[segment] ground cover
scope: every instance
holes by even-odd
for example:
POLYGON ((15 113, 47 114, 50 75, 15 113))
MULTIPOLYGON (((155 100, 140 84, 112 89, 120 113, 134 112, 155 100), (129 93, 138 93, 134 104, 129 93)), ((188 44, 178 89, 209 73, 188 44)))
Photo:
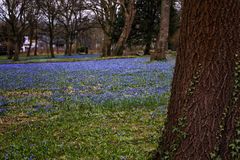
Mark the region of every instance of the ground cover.
POLYGON ((166 111, 166 107, 169 97, 170 86, 174 64, 174 58, 164 62, 149 62, 149 58, 112 59, 97 61, 68 62, 56 63, 6 64, 0 65, 0 159, 114 159, 146 159, 148 156, 157 146, 158 134, 163 123, 166 111))

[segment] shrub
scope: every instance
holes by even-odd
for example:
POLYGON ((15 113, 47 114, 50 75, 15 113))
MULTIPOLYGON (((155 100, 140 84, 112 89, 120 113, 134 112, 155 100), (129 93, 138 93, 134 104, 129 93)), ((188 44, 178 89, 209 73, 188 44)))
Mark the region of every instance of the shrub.
POLYGON ((82 47, 77 48, 77 52, 80 53, 81 53, 85 52, 85 54, 88 49, 88 48, 84 46, 80 46, 82 47))

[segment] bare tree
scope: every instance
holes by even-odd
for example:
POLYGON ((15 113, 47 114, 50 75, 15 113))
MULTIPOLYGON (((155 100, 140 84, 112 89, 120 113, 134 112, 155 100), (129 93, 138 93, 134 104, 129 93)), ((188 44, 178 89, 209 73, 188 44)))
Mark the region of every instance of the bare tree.
POLYGON ((83 0, 58 0, 57 6, 58 10, 58 20, 63 26, 65 35, 66 47, 65 51, 65 55, 71 55, 73 50, 72 51, 72 46, 73 42, 76 37, 78 29, 79 31, 80 29, 80 25, 83 18, 84 20, 83 10, 85 9, 84 2, 83 0))
POLYGON ((102 47, 103 56, 120 55, 124 54, 123 53, 124 46, 129 36, 133 22, 136 12, 136 0, 91 0, 91 3, 90 8, 93 10, 104 33, 103 48, 102 47), (113 45, 113 43, 114 27, 118 12, 119 12, 121 8, 124 14, 124 19, 125 23, 119 38, 116 44, 113 45))
POLYGON ((89 8, 95 13, 96 18, 102 29, 104 33, 103 45, 102 50, 103 56, 109 56, 111 55, 112 41, 112 37, 114 29, 114 24, 116 20, 117 14, 117 10, 119 6, 119 3, 116 1, 118 0, 90 0, 89 8))
MULTIPOLYGON (((20 0, 22 1, 16 0, 2 0, 0 3, 1 3, 0 12, 0 16, 2 20, 6 22, 9 27, 9 37, 8 46, 12 48, 11 46, 14 46, 14 51, 15 49, 13 60, 17 61, 18 59, 19 61, 19 55, 22 44, 23 43, 24 35, 26 32, 29 26, 29 23, 27 17, 29 16, 30 12, 29 8, 30 0, 20 0)), ((9 52, 10 57, 8 58, 12 58, 11 54, 9 52)))
POLYGON ((27 52, 27 56, 30 56, 31 51, 34 37, 35 39, 35 46, 34 55, 37 55, 37 37, 38 31, 37 33, 38 28, 39 12, 40 8, 38 6, 36 2, 36 0, 32 0, 30 3, 30 7, 29 9, 30 13, 28 17, 29 25, 29 31, 28 36, 29 34, 29 40, 30 42, 29 47, 27 52))
POLYGON ((37 0, 37 4, 39 5, 40 9, 41 16, 41 20, 47 25, 49 40, 49 46, 51 57, 53 58, 55 57, 54 52, 54 47, 53 49, 54 41, 54 33, 56 24, 57 14, 58 16, 57 4, 57 0, 37 0))
POLYGON ((128 38, 130 34, 132 27, 133 22, 136 14, 136 0, 119 0, 120 5, 123 10, 124 16, 124 26, 122 30, 122 32, 117 42, 114 47, 112 54, 115 56, 119 56, 123 55, 124 45, 125 45, 128 38))

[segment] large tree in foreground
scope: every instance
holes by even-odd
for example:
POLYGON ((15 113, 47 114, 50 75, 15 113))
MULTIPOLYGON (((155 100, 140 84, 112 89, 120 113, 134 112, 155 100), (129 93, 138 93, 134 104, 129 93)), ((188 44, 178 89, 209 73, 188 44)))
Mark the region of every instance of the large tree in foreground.
POLYGON ((160 142, 158 152, 155 159, 200 160, 212 159, 234 160, 240 159, 240 64, 240 0, 185 0, 182 15, 182 20, 180 38, 180 42, 175 71, 170 102, 168 109, 168 116, 164 132, 160 142))

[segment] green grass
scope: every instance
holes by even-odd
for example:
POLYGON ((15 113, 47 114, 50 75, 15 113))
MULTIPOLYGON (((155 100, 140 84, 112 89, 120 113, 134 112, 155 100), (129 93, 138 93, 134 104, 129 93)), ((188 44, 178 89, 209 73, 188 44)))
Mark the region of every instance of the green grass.
MULTIPOLYGON (((92 160, 97 159, 147 159, 152 151, 156 149, 159 135, 165 119, 165 107, 169 98, 168 92, 157 98, 155 96, 136 99, 117 101, 108 101, 100 105, 93 104, 85 102, 76 104, 71 102, 59 103, 51 112, 39 111, 29 115, 22 111, 11 113, 1 119, 3 125, 6 120, 9 124, 5 124, 5 130, 0 133, 0 159, 8 158, 13 159, 74 159, 92 160)), ((31 105, 25 104, 26 107, 31 105)))
MULTIPOLYGON (((164 122, 166 114, 166 108, 170 95, 165 90, 160 93, 153 93, 150 91, 135 97, 129 96, 127 92, 117 100, 113 99, 107 99, 101 102, 95 101, 88 97, 79 98, 77 93, 86 94, 100 94, 106 91, 113 93, 122 92, 125 88, 160 87, 169 86, 171 81, 169 75, 153 70, 150 78, 147 70, 132 72, 123 72, 110 75, 104 75, 104 81, 99 81, 99 71, 90 71, 80 70, 69 73, 65 70, 58 72, 48 72, 45 70, 41 71, 28 81, 30 84, 33 79, 37 86, 32 88, 24 87, 17 89, 18 86, 23 85, 29 73, 28 70, 21 74, 13 69, 11 73, 15 74, 5 74, 8 72, 2 72, 1 77, 6 79, 6 82, 15 82, 9 83, 10 87, 0 91, 0 96, 7 100, 6 104, 0 107, 8 111, 0 113, 0 159, 69 159, 96 160, 101 159, 105 160, 112 159, 137 159, 141 160, 148 159, 153 151, 157 148, 158 142, 164 122), (54 78, 52 82, 47 79, 42 80, 40 76, 54 78), (81 75, 90 75, 83 79, 77 77, 81 75), (53 99, 55 98, 64 98, 64 101, 53 99), (55 88, 53 84, 57 84, 57 90, 55 88), (47 106, 51 106, 49 110, 46 110, 47 106), (86 86, 81 90, 80 86, 86 86), (37 110, 36 106, 42 106, 37 110), (9 78, 4 77, 9 75, 9 78), (107 89, 103 88, 107 86, 107 89)), ((40 57, 38 59, 16 62, 19 63, 29 63, 48 62, 40 57)), ((124 57, 111 57, 109 58, 96 58, 96 60, 101 60, 124 57)), ((59 59, 65 61, 70 59, 59 59)), ((52 63, 56 60, 52 58, 52 63)))
POLYGON ((117 59, 130 58, 134 58, 145 57, 143 56, 114 56, 108 57, 90 58, 51 58, 47 56, 34 56, 28 57, 24 56, 20 56, 20 60, 19 61, 15 61, 9 60, 8 61, 7 56, 0 56, 0 64, 20 64, 37 63, 46 63, 53 62, 51 63, 58 62, 75 62, 84 61, 101 60, 117 59))

